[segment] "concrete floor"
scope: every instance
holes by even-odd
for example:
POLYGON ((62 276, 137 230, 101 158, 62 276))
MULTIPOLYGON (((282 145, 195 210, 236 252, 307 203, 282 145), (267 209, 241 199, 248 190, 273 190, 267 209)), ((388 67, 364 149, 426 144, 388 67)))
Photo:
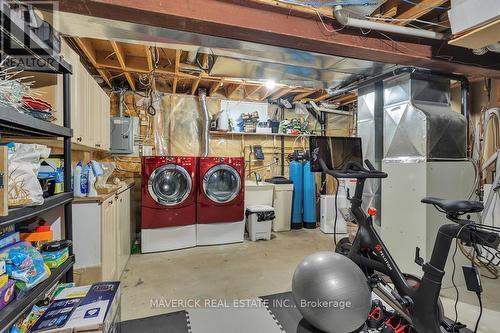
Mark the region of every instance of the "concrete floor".
MULTIPOLYGON (((248 242, 221 246, 202 247, 162 253, 132 256, 122 277, 122 321, 182 310, 191 306, 183 302, 196 299, 207 300, 251 298, 257 296, 283 292, 291 290, 291 279, 295 268, 302 258, 317 251, 334 249, 332 236, 324 235, 318 229, 296 231, 281 233, 275 233, 271 241, 248 242), (152 306, 151 302, 159 299, 159 306, 152 306), (170 300, 182 300, 175 305, 170 300)), ((495 332, 498 328, 498 322, 500 307, 500 279, 495 281, 483 279, 485 309, 479 332, 495 332)), ((460 288, 459 319, 472 329, 478 314, 476 295, 460 288)), ((442 299, 447 316, 454 319, 454 290, 444 290, 442 299)))

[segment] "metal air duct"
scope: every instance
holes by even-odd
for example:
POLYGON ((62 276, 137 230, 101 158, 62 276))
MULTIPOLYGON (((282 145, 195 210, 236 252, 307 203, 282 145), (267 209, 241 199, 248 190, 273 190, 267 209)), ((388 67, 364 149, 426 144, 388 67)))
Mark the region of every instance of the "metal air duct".
POLYGON ((203 148, 202 157, 204 157, 208 156, 209 152, 209 142, 210 120, 210 116, 208 111, 206 97, 207 97, 207 93, 206 89, 199 89, 198 92, 198 97, 199 95, 201 109, 203 113, 204 118, 203 121, 203 148))

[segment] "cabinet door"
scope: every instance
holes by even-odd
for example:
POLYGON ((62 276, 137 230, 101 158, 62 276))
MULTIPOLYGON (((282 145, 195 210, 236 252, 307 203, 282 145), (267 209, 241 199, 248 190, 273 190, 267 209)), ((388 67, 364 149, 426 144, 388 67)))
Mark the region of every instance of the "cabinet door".
POLYGON ((116 231, 116 203, 114 197, 112 197, 103 202, 101 210, 102 210, 102 238, 101 242, 102 252, 101 251, 102 277, 103 280, 115 280, 117 277, 116 256, 117 258, 116 249, 117 238, 116 231))
POLYGON ((92 117, 92 124, 91 124, 93 136, 93 147, 99 149, 101 148, 100 127, 101 129, 100 106, 100 88, 96 81, 91 77, 89 78, 92 82, 92 88, 90 98, 92 102, 92 111, 91 109, 92 117))
POLYGON ((74 67, 74 71, 76 76, 76 87, 77 91, 75 101, 76 99, 76 118, 72 122, 72 126, 78 134, 74 136, 76 143, 84 145, 88 145, 88 141, 90 136, 88 132, 88 123, 90 119, 88 112, 88 74, 82 64, 78 62, 74 67))
POLYGON ((130 256, 130 250, 131 246, 130 241, 130 232, 131 234, 130 225, 130 219, 131 215, 130 206, 130 190, 127 190, 119 194, 118 199, 118 208, 119 216, 117 225, 118 231, 117 254, 117 263, 118 277, 121 275, 127 263, 130 256))
POLYGON ((103 126, 103 138, 105 150, 109 150, 110 148, 110 109, 111 107, 110 102, 110 98, 107 93, 103 92, 103 111, 104 115, 103 126))

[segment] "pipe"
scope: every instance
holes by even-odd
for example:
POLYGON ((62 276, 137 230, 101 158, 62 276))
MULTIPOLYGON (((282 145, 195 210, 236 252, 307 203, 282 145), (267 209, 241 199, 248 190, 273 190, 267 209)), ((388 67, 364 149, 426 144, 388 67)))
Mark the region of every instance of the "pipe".
POLYGON ((334 9, 334 14, 337 21, 341 24, 345 26, 360 28, 365 29, 370 29, 405 35, 441 40, 445 38, 444 34, 436 32, 425 30, 390 24, 370 21, 351 17, 343 10, 342 6, 338 5, 334 9))
POLYGON ((198 52, 198 50, 190 50, 187 55, 186 62, 190 64, 194 64, 195 63, 198 52))
POLYGON ((198 90, 198 94, 200 101, 200 105, 203 112, 204 120, 203 118, 204 123, 203 130, 203 150, 202 157, 204 157, 208 156, 209 152, 209 143, 210 121, 210 116, 208 111, 206 99, 207 95, 207 93, 206 89, 201 88, 198 90))
POLYGON ((121 89, 123 90, 119 90, 119 117, 123 117, 124 111, 124 99, 125 89, 121 89))

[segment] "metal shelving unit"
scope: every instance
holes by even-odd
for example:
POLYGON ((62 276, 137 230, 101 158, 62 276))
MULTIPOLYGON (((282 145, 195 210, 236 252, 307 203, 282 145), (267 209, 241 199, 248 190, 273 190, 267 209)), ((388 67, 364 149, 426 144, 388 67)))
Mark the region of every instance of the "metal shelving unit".
MULTIPOLYGON (((17 137, 46 137, 63 139, 64 165, 64 192, 45 199, 44 204, 39 206, 14 208, 9 210, 8 216, 0 217, 0 227, 21 223, 42 213, 58 207, 64 207, 64 231, 66 239, 72 240, 72 208, 73 194, 71 190, 71 139, 73 132, 71 128, 70 93, 70 76, 73 68, 51 48, 46 45, 18 16, 14 15, 7 2, 2 2, 0 6, 1 18, 0 30, 1 52, 2 56, 11 55, 11 65, 15 64, 21 69, 33 71, 63 75, 63 126, 56 125, 24 114, 13 108, 0 105, 0 136, 17 137), (25 61, 31 59, 35 61, 25 61)), ((70 247, 70 258, 58 268, 52 270, 49 278, 18 298, 0 311, 0 333, 7 332, 13 323, 39 300, 44 298, 46 293, 60 280, 73 281, 73 273, 74 255, 70 247)))
POLYGON ((0 311, 0 332, 7 332, 11 325, 15 323, 18 318, 40 300, 43 299, 56 283, 64 277, 67 272, 71 269, 74 263, 74 256, 70 256, 60 267, 51 270, 51 276, 46 280, 36 286, 23 297, 13 301, 0 311))

